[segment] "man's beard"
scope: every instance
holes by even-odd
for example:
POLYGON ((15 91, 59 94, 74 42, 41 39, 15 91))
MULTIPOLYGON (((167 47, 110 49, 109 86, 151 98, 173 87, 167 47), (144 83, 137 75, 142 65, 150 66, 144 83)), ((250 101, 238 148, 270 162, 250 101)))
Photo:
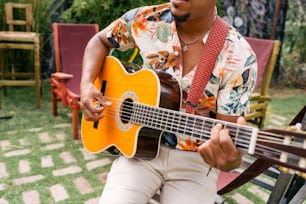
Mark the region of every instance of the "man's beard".
POLYGON ((178 23, 178 24, 186 22, 189 18, 190 17, 190 13, 187 13, 187 14, 179 16, 172 14, 176 23, 178 23))

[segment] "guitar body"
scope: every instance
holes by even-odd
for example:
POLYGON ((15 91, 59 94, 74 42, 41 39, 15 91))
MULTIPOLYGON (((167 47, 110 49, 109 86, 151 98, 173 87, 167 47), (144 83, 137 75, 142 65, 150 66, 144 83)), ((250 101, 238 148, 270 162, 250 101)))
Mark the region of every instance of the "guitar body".
POLYGON ((170 75, 162 72, 158 74, 151 70, 145 69, 137 71, 130 74, 120 61, 114 57, 106 57, 102 71, 96 79, 94 83, 95 87, 101 91, 107 101, 112 102, 111 106, 106 106, 103 113, 104 118, 99 121, 88 121, 82 116, 82 126, 81 124, 82 140, 85 149, 92 153, 96 153, 104 151, 110 148, 115 147, 125 156, 129 158, 133 157, 151 159, 158 155, 160 140, 162 132, 157 130, 146 127, 130 122, 132 107, 134 103, 139 103, 149 105, 155 107, 161 107, 176 110, 180 110, 181 98, 181 91, 178 82, 170 75))

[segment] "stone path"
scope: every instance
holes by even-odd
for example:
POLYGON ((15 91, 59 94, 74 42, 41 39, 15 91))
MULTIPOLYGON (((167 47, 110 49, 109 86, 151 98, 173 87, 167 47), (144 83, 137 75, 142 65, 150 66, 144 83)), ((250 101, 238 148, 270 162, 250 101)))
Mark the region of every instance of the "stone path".
MULTIPOLYGON (((112 163, 112 158, 105 156, 93 155, 86 152, 82 147, 79 141, 68 140, 67 138, 71 136, 65 132, 70 132, 70 124, 62 124, 60 125, 55 125, 56 133, 51 135, 43 129, 38 128, 27 130, 33 133, 31 138, 21 136, 15 131, 0 133, 0 204, 17 203, 31 204, 48 203, 79 203, 92 204, 97 203, 99 196, 102 191, 110 164, 112 163), (19 138, 13 142, 9 139, 2 139, 1 134, 9 135, 11 137, 15 137, 19 138), (79 194, 83 200, 74 201, 75 194, 79 194), (18 189, 24 189, 21 193, 18 189)), ((250 193, 258 195, 265 203, 270 195, 257 186, 252 185, 246 190, 250 193)), ((252 204, 253 202, 243 195, 239 193, 235 193, 230 198, 241 204, 252 204)))

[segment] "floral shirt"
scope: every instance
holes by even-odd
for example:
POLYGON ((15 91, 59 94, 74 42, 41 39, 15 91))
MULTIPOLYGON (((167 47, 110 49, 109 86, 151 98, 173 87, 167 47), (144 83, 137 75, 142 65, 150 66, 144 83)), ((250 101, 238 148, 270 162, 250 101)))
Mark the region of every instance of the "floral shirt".
MULTIPOLYGON (((114 47, 122 51, 132 48, 138 47, 143 61, 143 68, 157 70, 166 72, 170 74, 179 82, 182 91, 188 93, 197 65, 186 75, 182 77, 182 49, 176 29, 176 24, 170 11, 170 5, 167 3, 162 5, 149 6, 137 8, 128 12, 108 26, 107 37, 114 47)), ((249 103, 249 98, 255 84, 257 72, 257 66, 256 57, 252 49, 243 37, 231 26, 222 50, 218 57, 211 77, 202 95, 199 100, 198 106, 199 110, 206 110, 214 115, 216 113, 234 116, 239 116, 244 114, 248 111, 249 103)), ((182 150, 197 151, 198 141, 183 136, 164 133, 165 142, 169 145, 182 150)), ((201 40, 205 43, 207 35, 201 40)))

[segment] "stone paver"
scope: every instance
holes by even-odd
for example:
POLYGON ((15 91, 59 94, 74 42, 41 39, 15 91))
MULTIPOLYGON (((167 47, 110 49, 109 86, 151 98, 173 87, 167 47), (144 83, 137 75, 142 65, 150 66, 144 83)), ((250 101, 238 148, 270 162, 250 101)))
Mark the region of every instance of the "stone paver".
POLYGON ((60 156, 65 163, 71 163, 76 162, 76 159, 72 156, 70 152, 62 152, 60 155, 60 156))
POLYGON ((10 203, 6 200, 2 198, 0 198, 0 204, 8 204, 10 203))
POLYGON ((23 138, 19 139, 19 144, 23 146, 26 146, 30 144, 28 139, 26 138, 23 138))
POLYGON ((56 138, 60 141, 63 141, 66 137, 66 135, 62 132, 56 134, 56 138))
POLYGON ((39 138, 42 143, 49 143, 51 140, 49 134, 46 132, 41 133, 39 134, 39 138))
POLYGON ((6 186, 4 183, 0 183, 0 191, 1 191, 5 190, 6 186))
POLYGON ((59 143, 55 144, 50 144, 42 148, 43 151, 50 150, 54 150, 59 149, 64 147, 66 145, 63 143, 59 143))
POLYGON ((8 140, 2 140, 4 141, 0 141, 0 144, 1 150, 5 151, 10 149, 10 141, 8 140))
POLYGON ((93 190, 89 182, 83 177, 80 177, 74 180, 74 184, 76 187, 76 188, 79 192, 79 193, 83 195, 93 192, 93 190))
POLYGON ((20 185, 25 184, 32 183, 36 182, 45 178, 45 176, 41 175, 33 175, 35 176, 23 177, 18 179, 14 179, 13 182, 14 185, 20 185))
POLYGON ((39 204, 40 202, 40 197, 38 192, 33 190, 34 191, 23 192, 22 194, 23 202, 26 204, 39 204))
POLYGON ((17 156, 26 155, 30 153, 32 151, 29 149, 21 149, 23 150, 18 150, 5 153, 4 156, 7 157, 13 157, 17 156))
POLYGON ((0 179, 5 178, 9 176, 8 172, 7 172, 5 163, 0 163, 0 179))
POLYGON ((248 188, 248 191, 254 194, 259 196, 260 198, 266 202, 268 201, 269 197, 269 195, 258 187, 259 186, 250 186, 252 187, 248 188))
POLYGON ((53 171, 53 175, 56 176, 64 176, 66 175, 78 173, 82 171, 82 169, 78 166, 70 166, 72 167, 68 167, 66 168, 60 169, 53 171))
POLYGON ((97 158, 96 155, 90 153, 83 148, 80 149, 80 150, 83 155, 84 159, 87 160, 93 160, 97 158))
POLYGON ((112 160, 108 158, 103 159, 90 162, 86 164, 86 168, 89 170, 95 169, 96 168, 105 166, 112 163, 112 160))
POLYGON ((59 184, 57 184, 52 186, 51 185, 50 189, 52 196, 55 202, 57 202, 65 200, 69 198, 69 196, 65 188, 63 188, 65 187, 59 184))
POLYGON ((54 163, 52 159, 51 155, 45 155, 47 156, 42 156, 41 159, 41 167, 46 168, 55 166, 54 165, 54 163))
POLYGON ((231 197, 238 202, 240 204, 256 204, 254 203, 244 196, 238 193, 236 193, 231 197))
POLYGON ((22 174, 30 172, 31 168, 30 163, 28 160, 20 160, 19 163, 19 172, 22 174))

